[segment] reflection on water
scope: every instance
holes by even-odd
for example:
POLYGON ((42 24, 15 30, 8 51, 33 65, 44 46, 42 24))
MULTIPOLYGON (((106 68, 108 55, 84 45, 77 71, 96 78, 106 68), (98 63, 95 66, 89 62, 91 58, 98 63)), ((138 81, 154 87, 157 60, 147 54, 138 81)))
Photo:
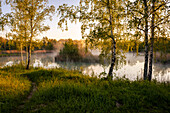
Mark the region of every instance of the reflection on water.
MULTIPOLYGON (((34 67, 43 67, 47 69, 54 68, 62 68, 79 70, 83 72, 85 74, 98 76, 98 77, 106 76, 106 74, 100 74, 103 72, 107 73, 109 70, 109 65, 105 66, 101 66, 103 65, 96 63, 90 64, 92 63, 79 63, 69 62, 71 63, 55 62, 54 56, 55 58, 56 54, 52 53, 48 53, 46 54, 42 54, 32 55, 31 65, 34 67)), ((113 70, 115 76, 113 77, 125 77, 131 79, 129 80, 134 80, 143 78, 144 59, 144 57, 142 53, 138 56, 136 56, 132 53, 127 53, 126 56, 126 63, 127 64, 123 63, 117 67, 119 68, 113 70)), ((153 79, 156 79, 161 82, 162 81, 170 81, 170 64, 166 64, 166 65, 156 63, 156 64, 153 65, 153 79)), ((12 57, 0 57, 0 65, 1 67, 6 66, 11 66, 11 65, 20 63, 21 58, 19 57, 14 56, 12 57)))

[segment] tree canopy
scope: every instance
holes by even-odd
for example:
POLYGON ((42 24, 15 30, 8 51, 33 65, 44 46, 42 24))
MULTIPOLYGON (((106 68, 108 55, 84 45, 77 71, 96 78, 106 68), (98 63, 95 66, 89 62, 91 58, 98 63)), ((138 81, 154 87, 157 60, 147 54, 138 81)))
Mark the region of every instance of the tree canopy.
POLYGON ((60 20, 58 23, 59 27, 63 30, 67 30, 67 22, 69 19, 72 23, 77 21, 81 22, 81 26, 82 38, 86 38, 86 42, 92 47, 96 46, 101 48, 102 52, 100 53, 105 55, 103 56, 107 56, 111 57, 111 64, 110 69, 109 76, 112 76, 113 67, 114 67, 116 60, 116 53, 117 55, 116 42, 117 42, 122 39, 124 29, 123 22, 124 24, 125 7, 123 7, 123 1, 113 0, 80 0, 79 6, 69 6, 65 4, 61 6, 59 6, 58 11, 60 16, 60 20), (111 55, 110 53, 111 50, 111 55))

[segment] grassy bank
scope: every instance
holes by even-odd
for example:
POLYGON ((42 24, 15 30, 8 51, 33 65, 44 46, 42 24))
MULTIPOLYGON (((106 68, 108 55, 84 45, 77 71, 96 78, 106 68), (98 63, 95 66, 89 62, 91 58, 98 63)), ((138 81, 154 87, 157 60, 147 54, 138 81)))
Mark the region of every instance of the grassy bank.
POLYGON ((0 96, 0 103, 1 107, 0 112, 42 112, 46 113, 75 112, 79 113, 86 112, 102 112, 104 113, 111 112, 161 112, 168 113, 170 110, 170 84, 161 83, 144 81, 136 81, 132 82, 128 80, 119 79, 112 81, 107 81, 103 79, 100 79, 83 75, 77 71, 70 71, 63 69, 54 69, 50 70, 40 69, 35 69, 25 70, 21 67, 16 66, 0 69, 0 81, 5 80, 5 82, 0 82, 0 96), (35 83, 36 89, 31 98, 24 103, 24 107, 18 107, 23 104, 23 99, 27 97, 32 89, 31 83, 35 83))

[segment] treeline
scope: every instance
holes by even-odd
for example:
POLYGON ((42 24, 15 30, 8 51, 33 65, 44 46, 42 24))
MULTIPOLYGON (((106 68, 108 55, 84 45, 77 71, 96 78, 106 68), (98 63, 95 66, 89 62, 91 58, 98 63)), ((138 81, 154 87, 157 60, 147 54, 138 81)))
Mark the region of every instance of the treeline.
MULTIPOLYGON (((34 51, 35 50, 54 50, 54 45, 55 45, 57 41, 54 39, 49 39, 46 37, 44 37, 40 40, 33 40, 32 42, 33 46, 32 50, 34 51)), ((1 51, 6 50, 20 50, 20 46, 18 40, 8 39, 7 39, 0 37, 0 49, 1 51)), ((27 47, 23 46, 23 50, 26 50, 26 48, 27 47)))
MULTIPOLYGON (((132 40, 128 41, 121 41, 116 44, 118 45, 120 49, 126 50, 126 52, 136 52, 136 53, 140 52, 144 52, 145 46, 145 45, 144 41, 141 41, 132 40)), ((155 39, 154 48, 154 52, 159 52, 163 54, 165 54, 170 53, 170 39, 168 38, 164 38, 160 37, 155 39)), ((150 41, 149 44, 150 46, 150 41)))
MULTIPOLYGON (((70 41, 70 39, 61 39, 57 41, 56 39, 48 39, 48 37, 44 37, 40 40, 35 40, 31 43, 33 43, 33 50, 52 50, 57 49, 59 51, 64 48, 65 43, 70 41)), ((131 40, 129 41, 121 41, 117 43, 121 49, 126 50, 128 52, 144 52, 144 41, 141 41, 131 40)), ((155 41, 154 48, 154 52, 166 53, 170 53, 170 39, 168 38, 157 38, 155 41)), ((8 39, 0 37, 0 50, 16 50, 20 49, 18 43, 18 41, 12 39, 8 39)), ((83 47, 85 47, 85 41, 83 40, 72 40, 74 44, 77 44, 80 49, 83 47)))
POLYGON ((61 52, 59 51, 62 50, 64 46, 64 44, 70 41, 71 40, 72 40, 74 44, 78 45, 79 50, 80 49, 84 47, 85 47, 85 40, 79 40, 65 39, 61 39, 55 42, 57 43, 53 46, 56 48, 57 52, 61 52))

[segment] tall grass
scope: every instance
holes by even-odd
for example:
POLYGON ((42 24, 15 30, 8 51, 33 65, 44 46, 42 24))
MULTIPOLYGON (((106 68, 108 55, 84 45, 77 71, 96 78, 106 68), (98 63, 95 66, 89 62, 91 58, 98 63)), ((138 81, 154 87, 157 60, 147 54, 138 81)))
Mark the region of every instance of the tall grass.
MULTIPOLYGON (((12 70, 16 73, 11 75, 11 77, 14 77, 18 82, 26 85, 24 90, 23 85, 18 85, 19 89, 13 92, 17 95, 16 96, 10 95, 13 99, 13 97, 21 99, 20 95, 27 95, 23 92, 28 92, 30 89, 30 81, 35 82, 37 87, 37 91, 33 95, 31 99, 26 103, 24 108, 22 108, 20 112, 35 112, 54 113, 73 112, 77 113, 84 112, 101 112, 105 113, 110 112, 154 112, 152 113, 159 112, 168 113, 170 110, 170 85, 167 83, 163 83, 143 81, 131 81, 123 79, 119 79, 112 81, 110 81, 93 77, 86 76, 77 71, 70 71, 63 69, 53 69, 49 70, 41 69, 32 69, 27 71, 19 67, 9 68, 4 68, 0 70, 1 74, 3 71, 5 77, 9 75, 5 72, 8 70, 12 70), (27 78, 29 78, 29 82, 27 78)), ((12 110, 17 109, 17 106, 12 106, 12 110)), ((8 77, 7 82, 9 85, 11 82, 8 77)), ((5 97, 7 95, 4 93, 5 97)), ((6 107, 5 110, 9 108, 6 107)), ((4 110, 0 110, 2 112, 4 110)))
POLYGON ((27 75, 32 81, 36 82, 37 86, 37 91, 33 96, 29 103, 28 102, 24 111, 35 112, 52 112, 50 113, 57 112, 101 112, 105 113, 106 112, 169 112, 170 108, 169 106, 170 100, 170 89, 169 84, 165 84, 161 83, 144 81, 136 81, 132 82, 128 80, 120 79, 113 81, 108 81, 90 77, 89 76, 85 76, 78 72, 74 71, 68 71, 63 69, 59 69, 47 70, 42 69, 31 73, 27 73, 27 75))
POLYGON ((10 67, 6 67, 2 69, 0 69, 0 113, 12 112, 21 100, 24 99, 29 92, 31 87, 31 81, 28 80, 28 78, 20 76, 21 70, 15 67, 15 68, 10 67))

